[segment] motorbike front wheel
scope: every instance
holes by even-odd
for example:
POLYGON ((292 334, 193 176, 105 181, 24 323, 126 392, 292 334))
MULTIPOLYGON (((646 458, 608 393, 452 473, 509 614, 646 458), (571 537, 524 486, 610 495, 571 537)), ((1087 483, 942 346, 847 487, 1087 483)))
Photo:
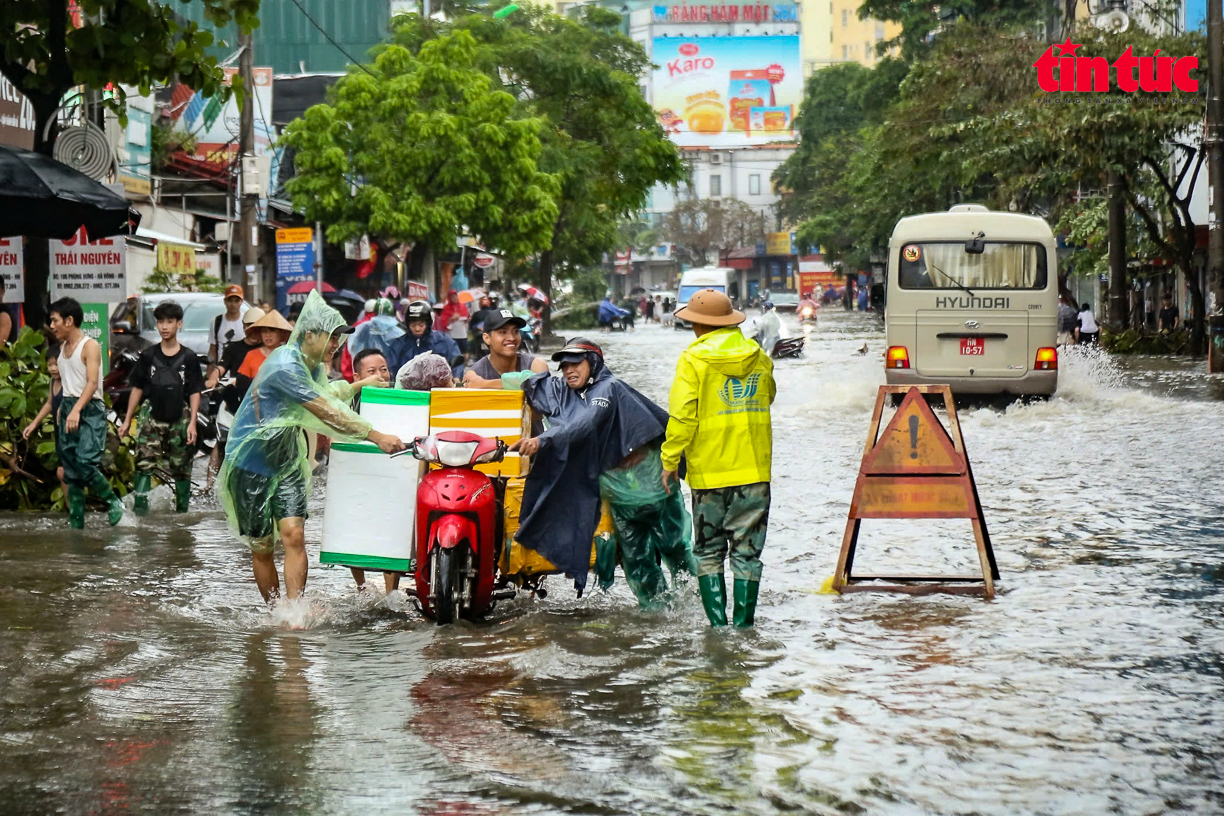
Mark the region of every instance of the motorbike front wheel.
POLYGON ((464 572, 461 555, 457 549, 438 547, 434 550, 433 567, 431 581, 435 592, 434 605, 434 614, 437 625, 454 623, 458 621, 462 610, 460 601, 464 572))

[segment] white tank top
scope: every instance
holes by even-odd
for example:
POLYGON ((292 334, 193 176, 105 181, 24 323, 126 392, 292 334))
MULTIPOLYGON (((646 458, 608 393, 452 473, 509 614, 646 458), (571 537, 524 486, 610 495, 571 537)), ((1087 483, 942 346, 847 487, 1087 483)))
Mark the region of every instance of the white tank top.
MULTIPOLYGON (((85 389, 87 381, 87 375, 85 362, 83 358, 83 351, 87 344, 97 342, 86 335, 77 346, 73 357, 66 356, 62 347, 58 359, 58 364, 63 393, 66 399, 74 400, 80 397, 85 389)), ((92 399, 102 401, 101 373, 99 371, 99 382, 92 399)))

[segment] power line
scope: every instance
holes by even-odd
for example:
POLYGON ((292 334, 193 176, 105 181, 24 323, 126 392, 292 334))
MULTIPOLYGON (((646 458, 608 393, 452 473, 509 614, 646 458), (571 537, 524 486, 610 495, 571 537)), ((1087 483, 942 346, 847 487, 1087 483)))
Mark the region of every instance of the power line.
POLYGON ((292 0, 293 3, 312 25, 338 50, 352 63, 356 65, 371 76, 376 78, 378 77, 362 63, 353 57, 309 14, 299 0, 292 0))

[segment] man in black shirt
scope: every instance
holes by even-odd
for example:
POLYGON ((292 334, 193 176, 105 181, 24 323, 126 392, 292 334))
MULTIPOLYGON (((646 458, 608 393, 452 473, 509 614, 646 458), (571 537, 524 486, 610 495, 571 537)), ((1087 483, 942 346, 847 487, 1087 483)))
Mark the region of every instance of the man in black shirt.
POLYGON ((1170 294, 1166 293, 1162 299, 1162 307, 1159 312, 1158 321, 1158 325, 1159 331, 1171 331, 1176 329, 1179 321, 1179 309, 1174 305, 1170 294))
POLYGON ((127 435, 131 427, 133 416, 142 403, 135 456, 134 511, 139 515, 147 515, 152 473, 156 470, 168 472, 175 484, 176 512, 186 512, 189 504, 191 467, 196 439, 196 421, 204 380, 199 359, 193 351, 179 343, 177 335, 182 326, 183 308, 175 301, 162 301, 153 312, 162 341, 142 352, 130 376, 131 392, 126 416, 119 432, 121 438, 127 435))

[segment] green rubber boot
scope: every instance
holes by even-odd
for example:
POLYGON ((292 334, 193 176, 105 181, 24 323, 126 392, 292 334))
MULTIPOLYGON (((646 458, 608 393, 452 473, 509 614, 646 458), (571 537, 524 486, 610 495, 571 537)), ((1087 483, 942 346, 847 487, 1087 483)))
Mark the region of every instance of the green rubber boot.
POLYGON ((175 481, 176 513, 183 513, 187 512, 189 506, 191 491, 191 484, 190 480, 175 481))
POLYGON ((733 626, 744 628, 753 626, 759 588, 759 582, 740 579, 735 579, 733 586, 733 626))
POLYGON ((698 580, 703 606, 712 627, 727 626, 726 607, 726 590, 724 574, 720 574, 699 576, 698 580))
POLYGON ((68 488, 67 499, 69 518, 69 524, 71 529, 83 529, 86 497, 83 489, 79 487, 70 485, 68 488))
POLYGON ((116 526, 123 517, 124 508, 120 500, 111 487, 109 482, 99 471, 91 482, 89 486, 96 496, 104 501, 107 505, 108 520, 111 526, 116 526))
POLYGON ((137 472, 135 476, 133 493, 134 492, 133 508, 134 512, 137 516, 146 516, 149 509, 148 496, 151 486, 151 477, 149 473, 143 472, 137 472))

